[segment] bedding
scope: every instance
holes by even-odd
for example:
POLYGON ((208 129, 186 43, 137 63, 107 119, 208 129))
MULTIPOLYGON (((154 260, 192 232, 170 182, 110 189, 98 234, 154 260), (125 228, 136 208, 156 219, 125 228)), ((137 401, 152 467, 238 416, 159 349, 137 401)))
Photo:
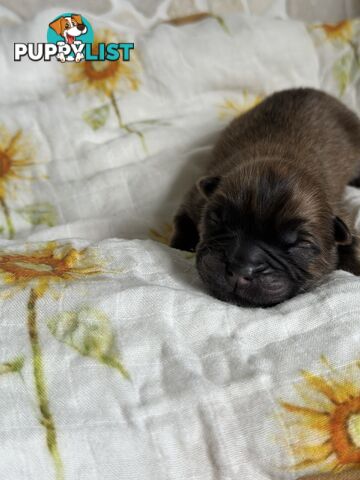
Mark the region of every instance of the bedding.
MULTIPOLYGON (((135 41, 131 62, 110 64, 13 61, 13 42, 43 42, 48 23, 61 12, 50 9, 42 10, 28 23, 12 19, 4 10, 0 41, 0 227, 1 231, 0 270, 0 479, 169 480, 292 479, 307 473, 360 467, 359 279, 342 271, 334 272, 321 287, 271 309, 247 309, 225 304, 209 296, 198 279, 192 254, 168 248, 172 215, 183 195, 205 166, 217 135, 228 122, 277 90, 299 86, 322 88, 343 100, 351 108, 360 114, 360 21, 355 19, 335 24, 304 24, 295 20, 252 16, 243 12, 206 10, 202 16, 159 15, 157 22, 146 23, 129 7, 128 15, 110 18, 81 11, 95 29, 95 41, 135 41)), ((360 192, 349 186, 346 194, 356 214, 360 206, 360 192)))

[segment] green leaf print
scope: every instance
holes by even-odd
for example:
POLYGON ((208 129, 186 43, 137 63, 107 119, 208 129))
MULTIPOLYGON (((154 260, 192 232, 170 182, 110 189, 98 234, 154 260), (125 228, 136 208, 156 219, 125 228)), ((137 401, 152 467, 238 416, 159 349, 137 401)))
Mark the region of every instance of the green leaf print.
POLYGON ((56 339, 78 351, 81 355, 91 357, 104 364, 119 371, 123 377, 130 379, 129 374, 119 360, 115 344, 115 336, 112 330, 109 318, 105 313, 91 307, 84 307, 79 310, 63 312, 49 319, 48 324, 49 329, 56 339))
POLYGON ((339 92, 340 96, 344 95, 347 87, 354 77, 357 67, 355 60, 354 53, 350 51, 338 59, 333 66, 333 73, 338 85, 339 92))
POLYGON ((45 202, 46 203, 37 203, 20 208, 16 210, 23 218, 31 224, 35 226, 36 225, 44 224, 50 227, 56 225, 57 221, 57 213, 55 207, 49 203, 45 202))
POLYGON ((110 105, 105 105, 100 107, 86 111, 83 115, 83 119, 93 130, 97 130, 105 125, 108 119, 110 111, 110 105))

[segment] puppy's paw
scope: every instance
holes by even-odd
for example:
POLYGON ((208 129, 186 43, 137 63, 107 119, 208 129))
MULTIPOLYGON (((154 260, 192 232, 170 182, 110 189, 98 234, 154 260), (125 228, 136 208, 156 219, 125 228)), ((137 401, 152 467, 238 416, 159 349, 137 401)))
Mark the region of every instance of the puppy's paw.
POLYGON ((170 243, 170 247, 180 250, 192 252, 194 252, 196 247, 196 244, 181 234, 179 234, 175 233, 171 239, 170 243))
POLYGON ((170 242, 170 246, 177 249, 187 251, 194 252, 197 244, 199 240, 199 236, 198 231, 196 226, 189 216, 185 212, 177 215, 174 220, 174 233, 172 237, 170 242))
MULTIPOLYGON (((354 238, 352 245, 340 246, 338 248, 338 252, 339 256, 338 267, 339 269, 344 270, 353 274, 360 277, 360 255, 359 242, 358 238, 354 238)), ((359 474, 359 480, 360 480, 360 472, 359 474)))

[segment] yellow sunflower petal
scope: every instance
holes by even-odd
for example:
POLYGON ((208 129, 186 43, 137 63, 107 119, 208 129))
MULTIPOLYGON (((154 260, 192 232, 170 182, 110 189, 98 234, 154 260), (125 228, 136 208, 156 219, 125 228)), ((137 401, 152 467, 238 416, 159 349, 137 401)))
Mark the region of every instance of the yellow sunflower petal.
POLYGON ((328 412, 322 412, 306 407, 295 405, 285 402, 281 402, 282 407, 286 410, 291 413, 301 415, 303 423, 309 427, 321 431, 328 431, 330 418, 328 412))
POLYGON ((333 452, 332 443, 328 441, 322 444, 312 445, 296 445, 292 447, 293 452, 296 456, 301 457, 308 461, 314 461, 318 462, 327 459, 333 452))
POLYGON ((307 371, 303 371, 302 374, 308 385, 312 387, 316 391, 322 394, 332 401, 335 405, 342 401, 343 395, 343 391, 333 386, 322 377, 307 371))

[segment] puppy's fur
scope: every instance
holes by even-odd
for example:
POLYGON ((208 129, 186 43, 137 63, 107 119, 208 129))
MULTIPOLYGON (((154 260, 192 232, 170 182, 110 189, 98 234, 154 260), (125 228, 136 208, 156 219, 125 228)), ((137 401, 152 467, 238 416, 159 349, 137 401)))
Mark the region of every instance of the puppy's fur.
POLYGON ((250 111, 234 120, 224 132, 214 149, 213 158, 206 177, 202 177, 186 196, 174 219, 174 233, 171 244, 175 248, 196 251, 197 265, 200 276, 211 293, 222 300, 245 306, 271 306, 316 286, 328 273, 338 268, 360 275, 360 265, 357 254, 357 243, 352 220, 342 200, 346 184, 360 184, 360 122, 356 115, 333 97, 314 89, 294 89, 273 94, 250 111))

